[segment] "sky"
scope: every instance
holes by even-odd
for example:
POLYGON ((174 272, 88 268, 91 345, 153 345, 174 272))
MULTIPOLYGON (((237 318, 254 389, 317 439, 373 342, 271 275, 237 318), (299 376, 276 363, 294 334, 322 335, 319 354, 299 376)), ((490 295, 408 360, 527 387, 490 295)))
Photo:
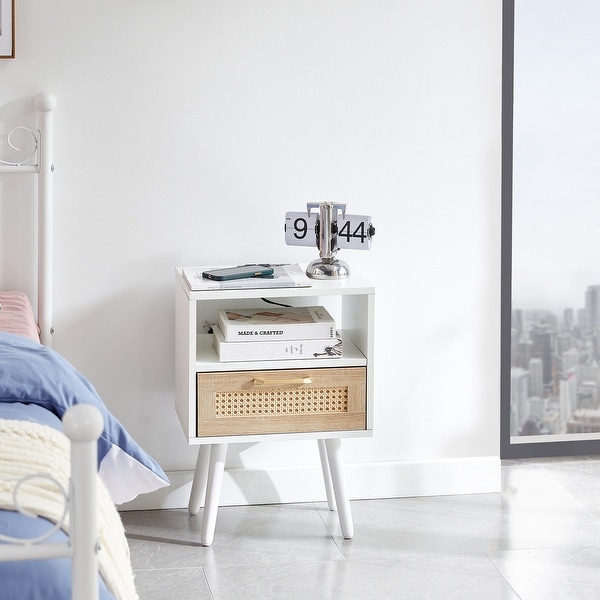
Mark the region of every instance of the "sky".
POLYGON ((567 308, 582 308, 587 285, 600 284, 600 35, 600 2, 596 0, 515 0, 514 161, 513 168, 513 308, 560 310, 567 308))

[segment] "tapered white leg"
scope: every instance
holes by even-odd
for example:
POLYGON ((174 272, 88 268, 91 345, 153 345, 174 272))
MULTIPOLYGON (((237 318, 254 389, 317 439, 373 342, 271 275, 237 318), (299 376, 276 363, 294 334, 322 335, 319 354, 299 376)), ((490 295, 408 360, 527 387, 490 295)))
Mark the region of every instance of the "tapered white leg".
POLYGON ((331 511, 336 511, 336 504, 332 481, 325 442, 323 439, 317 439, 320 458, 328 506, 331 511))
POLYGON ((206 494, 201 535, 201 542, 203 546, 210 546, 213 542, 220 495, 227 449, 228 444, 213 444, 211 447, 206 490, 206 494))
POLYGON ((199 448, 188 506, 188 512, 192 515, 197 515, 205 498, 206 487, 208 475, 209 460, 211 451, 211 445, 201 445, 199 448))
POLYGON ((354 531, 349 498, 343 464, 341 446, 341 440, 338 438, 332 438, 325 441, 332 482, 336 501, 340 525, 343 537, 346 539, 352 538, 354 531))

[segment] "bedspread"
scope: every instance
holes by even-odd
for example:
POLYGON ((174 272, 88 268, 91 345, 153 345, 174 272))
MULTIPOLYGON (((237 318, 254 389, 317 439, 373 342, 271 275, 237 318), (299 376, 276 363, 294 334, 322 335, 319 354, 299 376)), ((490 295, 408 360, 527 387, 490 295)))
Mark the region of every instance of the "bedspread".
POLYGON ((0 402, 34 404, 46 409, 61 419, 66 411, 75 404, 84 403, 96 406, 102 414, 105 425, 98 442, 98 465, 100 476, 115 503, 120 504, 131 500, 139 494, 154 491, 169 484, 169 480, 161 468, 137 443, 118 420, 109 411, 90 382, 63 357, 52 349, 18 335, 0 332, 0 402))
MULTIPOLYGON (((14 509, 12 493, 15 480, 33 473, 43 473, 55 478, 67 491, 70 472, 70 444, 66 436, 51 427, 33 422, 0 419, 0 497, 0 508, 10 510, 14 509)), ((130 564, 129 549, 120 517, 105 487, 98 480, 98 534, 100 545, 98 555, 100 571, 109 590, 118 600, 129 600, 138 598, 133 581, 133 575, 130 564)), ((36 479, 34 484, 24 484, 18 497, 22 507, 54 522, 59 522, 63 512, 63 496, 52 482, 36 479)), ((68 530, 68 520, 63 526, 68 530)))

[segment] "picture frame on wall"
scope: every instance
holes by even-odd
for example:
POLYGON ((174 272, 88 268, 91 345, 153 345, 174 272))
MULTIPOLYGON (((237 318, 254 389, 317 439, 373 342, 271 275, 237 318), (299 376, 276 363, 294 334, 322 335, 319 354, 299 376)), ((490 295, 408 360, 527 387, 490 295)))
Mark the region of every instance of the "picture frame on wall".
POLYGON ((0 0, 0 59, 15 58, 15 0, 0 0))

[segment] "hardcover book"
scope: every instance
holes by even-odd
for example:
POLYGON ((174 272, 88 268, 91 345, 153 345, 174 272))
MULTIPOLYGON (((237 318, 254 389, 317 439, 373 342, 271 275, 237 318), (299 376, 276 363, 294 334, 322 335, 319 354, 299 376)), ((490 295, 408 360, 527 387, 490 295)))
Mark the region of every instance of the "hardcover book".
POLYGON ((325 308, 321 306, 311 306, 309 307, 282 307, 230 310, 220 310, 218 314, 218 324, 223 335, 224 341, 233 342, 246 342, 264 340, 289 340, 333 338, 336 334, 336 326, 334 320, 325 308))
POLYGON ((338 337, 330 337, 318 339, 292 340, 281 339, 238 342, 226 342, 219 327, 213 327, 213 344, 221 362, 275 360, 306 359, 320 359, 337 358, 342 356, 342 339, 338 337))

